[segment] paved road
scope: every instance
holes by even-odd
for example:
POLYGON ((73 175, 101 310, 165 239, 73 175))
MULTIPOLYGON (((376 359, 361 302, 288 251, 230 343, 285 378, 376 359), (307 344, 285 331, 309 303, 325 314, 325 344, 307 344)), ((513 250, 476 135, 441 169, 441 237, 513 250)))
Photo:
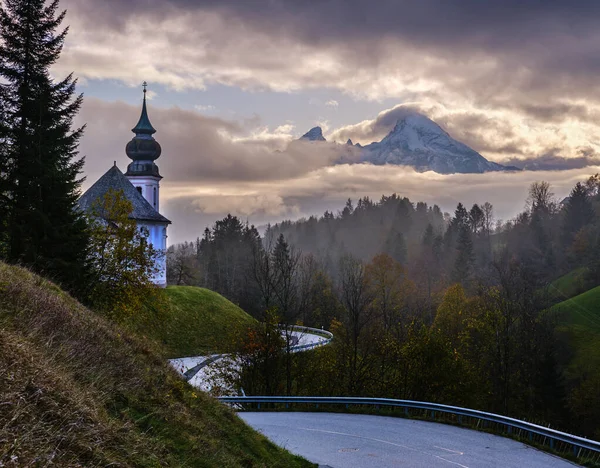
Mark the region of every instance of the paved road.
MULTIPOLYGON (((211 391, 215 385, 220 386, 221 392, 229 393, 228 385, 224 383, 222 378, 220 377, 223 367, 229 368, 234 374, 239 368, 239 364, 233 359, 229 359, 228 355, 216 354, 215 355, 186 357, 173 359, 170 360, 171 365, 182 374, 187 374, 188 382, 193 386, 207 392, 211 391)), ((300 331, 292 331, 291 334, 294 339, 294 346, 313 345, 321 345, 327 342, 327 338, 310 332, 300 331)))
POLYGON ((238 415, 249 424, 279 445, 316 463, 335 468, 367 468, 384 467, 445 468, 564 468, 578 466, 510 439, 448 425, 390 417, 367 415, 355 415, 334 413, 264 412, 243 412, 238 415))

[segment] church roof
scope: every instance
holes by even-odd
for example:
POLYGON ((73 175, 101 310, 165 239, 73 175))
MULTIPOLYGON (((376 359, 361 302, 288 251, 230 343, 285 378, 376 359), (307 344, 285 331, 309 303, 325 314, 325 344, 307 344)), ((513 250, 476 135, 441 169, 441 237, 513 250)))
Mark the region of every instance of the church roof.
POLYGON ((80 209, 85 212, 90 212, 94 203, 99 199, 102 199, 110 189, 123 191, 125 198, 131 202, 133 210, 129 217, 137 221, 159 222, 160 223, 170 224, 170 221, 155 210, 152 206, 138 191, 119 169, 115 164, 81 196, 78 202, 80 209))

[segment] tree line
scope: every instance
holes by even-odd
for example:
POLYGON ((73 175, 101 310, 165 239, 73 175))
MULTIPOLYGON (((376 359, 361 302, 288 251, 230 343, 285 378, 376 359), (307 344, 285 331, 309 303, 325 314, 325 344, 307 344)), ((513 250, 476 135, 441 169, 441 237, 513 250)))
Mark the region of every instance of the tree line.
POLYGON ((361 200, 354 209, 350 201, 336 216, 327 211, 322 217, 279 224, 268 228, 262 238, 255 228, 230 215, 206 230, 201 239, 169 248, 168 277, 172 283, 205 286, 217 290, 259 318, 264 323, 239 341, 240 357, 246 364, 237 384, 248 394, 355 395, 421 399, 466 406, 554 424, 594 436, 597 424, 581 425, 590 395, 581 389, 590 387, 586 377, 574 374, 569 363, 570 345, 556 334, 556 318, 547 309, 559 299, 551 288, 552 281, 575 268, 585 269, 583 290, 598 285, 600 177, 596 175, 575 185, 566 200, 556 200, 548 183, 538 182, 531 184, 525 210, 507 222, 496 222, 492 204, 484 203, 467 208, 459 202, 453 215, 397 196, 383 197, 379 203, 361 200), (286 338, 278 342, 276 322, 285 326, 295 323, 330 329, 336 336, 331 346, 306 354, 286 355, 286 338))

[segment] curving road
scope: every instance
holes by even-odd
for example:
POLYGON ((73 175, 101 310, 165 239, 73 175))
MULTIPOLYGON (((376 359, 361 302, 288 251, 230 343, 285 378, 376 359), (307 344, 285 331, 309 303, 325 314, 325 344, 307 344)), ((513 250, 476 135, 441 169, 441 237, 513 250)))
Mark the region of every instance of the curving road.
MULTIPOLYGON (((216 354, 207 356, 197 356, 172 359, 169 362, 179 373, 185 376, 186 380, 193 386, 209 393, 215 384, 221 386, 221 391, 227 385, 222 382, 220 375, 223 367, 227 367, 234 371, 239 367, 235 360, 230 358, 225 354, 216 354)), ((296 327, 299 331, 295 330, 291 332, 293 342, 292 353, 303 351, 327 344, 332 338, 317 334, 318 330, 312 333, 310 328, 302 327, 296 327)))
POLYGON ((354 468, 397 467, 433 468, 563 468, 579 466, 510 439, 463 428, 429 422, 382 416, 329 413, 271 412, 243 412, 238 415, 255 429, 260 431, 277 444, 322 466, 354 468))

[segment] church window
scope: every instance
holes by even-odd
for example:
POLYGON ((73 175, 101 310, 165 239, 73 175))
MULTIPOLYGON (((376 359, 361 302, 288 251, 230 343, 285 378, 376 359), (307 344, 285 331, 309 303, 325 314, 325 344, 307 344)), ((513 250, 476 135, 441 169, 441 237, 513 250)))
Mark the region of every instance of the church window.
POLYGON ((140 195, 142 194, 142 187, 139 186, 135 188, 137 189, 137 190, 140 195))
POLYGON ((156 208, 157 204, 157 192, 156 187, 154 187, 153 192, 154 207, 156 208))

